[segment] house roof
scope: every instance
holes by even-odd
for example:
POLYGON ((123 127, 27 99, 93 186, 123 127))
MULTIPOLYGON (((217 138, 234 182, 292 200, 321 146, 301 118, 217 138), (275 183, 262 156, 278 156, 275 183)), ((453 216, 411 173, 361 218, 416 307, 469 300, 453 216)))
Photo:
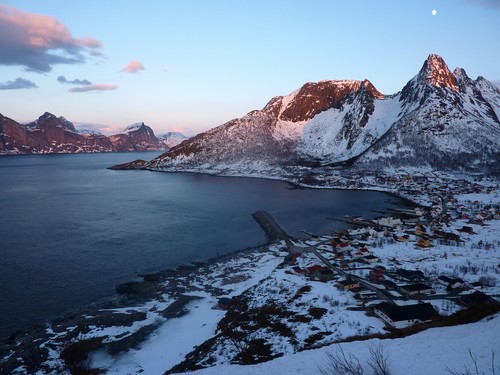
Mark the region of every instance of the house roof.
POLYGON ((403 277, 408 278, 423 278, 424 276, 423 272, 419 270, 411 270, 401 269, 397 269, 397 274, 403 277))
POLYGON ((351 285, 358 284, 358 282, 353 280, 342 280, 338 281, 338 285, 339 284, 343 286, 346 286, 351 285))
POLYGON ((382 312, 390 318, 393 322, 413 320, 417 319, 421 321, 425 321, 432 320, 439 318, 439 315, 434 308, 431 303, 422 303, 411 305, 398 306, 387 302, 383 302, 375 306, 375 308, 382 312))
POLYGON ((417 283, 419 284, 413 284, 403 285, 399 287, 407 291, 414 291, 429 290, 433 289, 429 285, 421 283, 417 283))
POLYGON ((461 298, 462 302, 466 305, 468 306, 472 306, 485 303, 498 303, 496 300, 484 293, 480 291, 474 291, 476 292, 470 294, 464 295, 461 298))
POLYGON ((458 278, 451 278, 447 276, 443 275, 441 276, 439 276, 438 279, 443 281, 444 282, 451 284, 459 283, 463 284, 464 282, 462 279, 458 278))
POLYGON ((324 266, 318 265, 314 265, 306 268, 306 270, 311 273, 312 273, 326 269, 326 267, 324 266))

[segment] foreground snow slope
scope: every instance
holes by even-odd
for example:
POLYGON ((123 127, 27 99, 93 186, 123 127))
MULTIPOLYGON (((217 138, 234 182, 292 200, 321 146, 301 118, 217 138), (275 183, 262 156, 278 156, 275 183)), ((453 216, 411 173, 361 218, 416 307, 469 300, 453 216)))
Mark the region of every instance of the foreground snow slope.
MULTIPOLYGON (((469 348, 476 357, 481 372, 490 373, 492 349, 498 355, 500 351, 500 314, 494 317, 478 323, 459 326, 430 329, 415 335, 401 339, 390 339, 382 340, 376 339, 340 344, 345 353, 355 355, 363 365, 365 373, 371 373, 366 361, 369 357, 369 348, 381 343, 389 357, 388 363, 392 374, 396 375, 447 374, 446 368, 463 371, 465 366, 474 368, 469 356, 469 348)), ((339 345, 334 345, 322 348, 303 352, 292 355, 282 357, 269 362, 248 366, 224 365, 192 372, 197 375, 244 375, 267 374, 288 374, 317 375, 319 371, 318 366, 324 367, 327 352, 335 352, 339 345)))

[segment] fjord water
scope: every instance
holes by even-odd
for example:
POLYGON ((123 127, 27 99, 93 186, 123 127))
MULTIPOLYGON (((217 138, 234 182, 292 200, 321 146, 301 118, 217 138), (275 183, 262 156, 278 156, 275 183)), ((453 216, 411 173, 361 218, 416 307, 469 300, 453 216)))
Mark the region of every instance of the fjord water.
POLYGON ((213 177, 205 175, 140 171, 110 171, 106 167, 140 158, 151 160, 158 153, 114 153, 107 154, 49 155, 0 157, 0 338, 14 331, 61 315, 65 312, 113 295, 115 285, 134 279, 137 273, 164 269, 193 261, 210 259, 216 256, 265 243, 266 236, 251 216, 254 211, 262 209, 270 212, 291 235, 302 236, 301 229, 316 233, 326 233, 343 225, 325 218, 343 218, 345 214, 375 217, 373 210, 382 210, 402 204, 400 200, 389 195, 375 192, 328 190, 302 190, 280 181, 244 178, 213 177))

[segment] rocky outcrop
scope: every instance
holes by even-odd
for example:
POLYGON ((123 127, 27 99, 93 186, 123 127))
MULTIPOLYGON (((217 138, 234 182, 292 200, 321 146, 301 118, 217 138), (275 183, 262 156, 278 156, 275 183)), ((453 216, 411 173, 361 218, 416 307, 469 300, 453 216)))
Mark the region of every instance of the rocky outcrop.
POLYGON ((121 164, 110 167, 107 169, 116 170, 129 170, 142 169, 146 166, 147 162, 145 160, 139 159, 128 163, 121 164))

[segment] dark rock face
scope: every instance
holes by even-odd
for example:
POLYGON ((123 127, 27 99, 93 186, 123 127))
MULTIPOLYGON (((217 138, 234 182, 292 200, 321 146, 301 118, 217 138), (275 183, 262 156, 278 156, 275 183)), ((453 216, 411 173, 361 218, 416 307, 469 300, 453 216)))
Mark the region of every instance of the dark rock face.
POLYGON ((341 84, 332 84, 330 80, 316 83, 306 83, 299 91, 295 97, 282 112, 280 119, 294 122, 305 121, 310 119, 321 112, 334 107, 338 107, 341 101, 347 97, 350 93, 359 89, 360 85, 360 81, 346 81, 341 84))
POLYGON ((261 161, 269 164, 285 162, 295 159, 295 152, 299 138, 293 134, 293 124, 309 120, 318 114, 332 108, 339 107, 348 100, 349 96, 361 89, 370 92, 372 96, 383 97, 381 93, 377 91, 369 81, 358 81, 344 80, 342 81, 323 81, 316 83, 306 83, 302 88, 288 96, 279 96, 271 99, 262 110, 253 110, 240 119, 234 119, 220 126, 189 139, 149 163, 147 167, 160 168, 166 164, 176 164, 179 159, 182 165, 187 168, 201 164, 220 165, 224 163, 261 161))
POLYGON ((26 125, 22 125, 11 119, 0 114, 0 155, 13 154, 71 153, 143 151, 164 150, 168 149, 154 134, 151 128, 143 124, 138 128, 119 135, 108 137, 102 134, 90 133, 79 133, 71 122, 63 117, 58 117, 46 112, 35 121, 26 125))

